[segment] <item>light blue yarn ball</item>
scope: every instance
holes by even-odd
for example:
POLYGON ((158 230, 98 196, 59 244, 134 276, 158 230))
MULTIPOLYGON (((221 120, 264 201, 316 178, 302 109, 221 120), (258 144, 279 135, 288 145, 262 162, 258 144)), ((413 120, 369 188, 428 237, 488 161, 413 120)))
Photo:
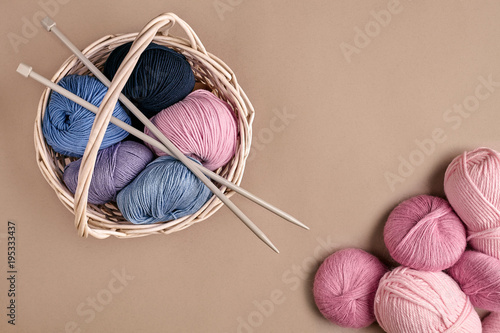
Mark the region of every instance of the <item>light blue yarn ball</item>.
POLYGON ((195 213, 210 199, 212 193, 208 187, 204 184, 183 164, 171 156, 162 156, 150 163, 131 183, 117 194, 117 205, 125 219, 135 224, 149 224, 177 219, 195 213))
MULTIPOLYGON (((42 131, 48 145, 50 145, 54 151, 67 156, 79 157, 83 156, 88 141, 95 116, 95 114, 56 92, 52 91, 42 122, 42 131)), ((61 79, 57 84, 77 95, 92 104, 98 107, 101 103, 108 89, 107 87, 94 77, 88 76, 70 75, 61 79)), ((126 131, 110 123, 107 129, 103 140, 100 149, 106 148, 126 138, 128 134, 126 131)), ((118 102, 113 111, 113 116, 131 125, 131 120, 123 106, 118 102)))

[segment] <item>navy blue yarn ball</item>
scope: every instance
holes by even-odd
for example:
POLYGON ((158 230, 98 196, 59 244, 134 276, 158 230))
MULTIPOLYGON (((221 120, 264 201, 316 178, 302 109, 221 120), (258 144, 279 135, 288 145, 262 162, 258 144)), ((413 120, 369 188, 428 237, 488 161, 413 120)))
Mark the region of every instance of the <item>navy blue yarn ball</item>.
MULTIPOLYGON (((137 63, 122 92, 127 96, 149 119, 165 108, 181 100, 185 97, 194 89, 195 79, 193 72, 189 63, 183 55, 167 47, 152 43, 144 50, 137 63)), ((129 42, 118 47, 112 51, 105 63, 103 72, 108 79, 112 80, 122 62, 130 49, 132 42, 129 42)))

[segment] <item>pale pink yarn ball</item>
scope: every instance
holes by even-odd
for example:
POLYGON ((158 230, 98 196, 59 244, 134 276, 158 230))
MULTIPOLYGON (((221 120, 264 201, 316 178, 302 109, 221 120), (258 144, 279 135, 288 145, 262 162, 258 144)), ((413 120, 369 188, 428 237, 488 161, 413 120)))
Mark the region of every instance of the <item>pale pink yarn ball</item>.
POLYGON ((467 333, 478 333, 482 331, 480 317, 474 309, 469 299, 462 291, 456 282, 449 276, 443 272, 419 271, 401 266, 385 274, 381 280, 375 298, 374 309, 377 320, 381 327, 388 333, 436 333, 440 332, 467 333))
POLYGON ((338 325, 343 327, 360 328, 368 326, 376 320, 373 311, 373 303, 379 280, 387 270, 378 258, 360 249, 351 248, 338 251, 326 258, 319 268, 315 276, 313 291, 315 301, 318 308, 325 318, 338 325))
POLYGON ((499 333, 500 331, 500 313, 498 312, 492 312, 487 316, 483 319, 482 323, 483 327, 483 333, 499 333))
POLYGON ((466 251, 457 263, 448 270, 449 275, 455 279, 462 289, 470 298, 472 304, 476 307, 490 311, 500 311, 500 260, 477 251, 466 251))
POLYGON ((465 227, 458 216, 454 213, 452 208, 447 201, 441 198, 427 195, 420 195, 407 200, 398 205, 389 216, 384 229, 384 241, 392 257, 401 265, 416 269, 430 271, 439 271, 451 267, 460 258, 466 247, 466 232, 465 227))
POLYGON ((450 203, 467 227, 469 244, 476 250, 500 259, 500 154, 490 148, 479 148, 471 152, 466 152, 454 159, 448 167, 445 174, 444 189, 450 203))
MULTIPOLYGON (((238 143, 238 125, 236 117, 230 105, 209 91, 200 89, 192 92, 182 100, 166 108, 150 119, 153 124, 184 154, 197 160, 205 167, 213 171, 225 165, 232 159, 236 152, 238 143)), ((167 154, 158 148, 146 143, 159 157, 167 154)), ((151 137, 156 138, 149 129, 145 127, 144 132, 151 137)))

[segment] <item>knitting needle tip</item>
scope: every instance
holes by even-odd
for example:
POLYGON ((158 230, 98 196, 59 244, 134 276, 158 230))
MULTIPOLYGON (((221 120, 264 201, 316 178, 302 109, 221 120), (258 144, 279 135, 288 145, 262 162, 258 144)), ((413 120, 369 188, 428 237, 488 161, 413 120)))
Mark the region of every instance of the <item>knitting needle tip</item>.
POLYGON ((307 230, 311 230, 310 229, 307 225, 300 223, 299 226, 307 230))
POLYGON ((280 253, 278 249, 269 239, 265 234, 258 230, 252 230, 260 239, 274 251, 279 254, 280 253))
POLYGON ((300 227, 307 230, 310 230, 310 228, 306 225, 294 218, 290 219, 290 221, 291 222, 300 227))

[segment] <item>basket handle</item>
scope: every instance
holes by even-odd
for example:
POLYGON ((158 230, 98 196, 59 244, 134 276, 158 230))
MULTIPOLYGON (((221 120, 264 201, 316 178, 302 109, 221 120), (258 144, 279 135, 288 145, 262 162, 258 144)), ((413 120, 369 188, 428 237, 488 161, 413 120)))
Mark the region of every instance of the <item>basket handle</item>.
POLYGON ((97 238, 105 238, 110 235, 89 227, 87 214, 88 192, 98 152, 102 142, 116 104, 120 96, 121 92, 137 63, 141 54, 152 41, 156 35, 160 32, 165 35, 172 26, 176 23, 183 29, 187 36, 191 47, 207 55, 207 53, 201 41, 188 24, 172 13, 166 13, 158 16, 149 22, 136 37, 128 53, 122 62, 111 83, 107 92, 102 101, 92 127, 87 146, 83 155, 79 172, 78 183, 75 193, 75 225, 80 236, 86 237, 90 234, 97 238))
POLYGON ((183 30, 188 38, 190 46, 194 49, 199 51, 207 55, 208 54, 203 44, 197 35, 194 31, 185 21, 180 19, 176 14, 170 13, 160 15, 148 23, 147 27, 156 20, 165 20, 169 21, 164 27, 159 29, 158 31, 165 36, 169 36, 169 30, 177 23, 183 30))

